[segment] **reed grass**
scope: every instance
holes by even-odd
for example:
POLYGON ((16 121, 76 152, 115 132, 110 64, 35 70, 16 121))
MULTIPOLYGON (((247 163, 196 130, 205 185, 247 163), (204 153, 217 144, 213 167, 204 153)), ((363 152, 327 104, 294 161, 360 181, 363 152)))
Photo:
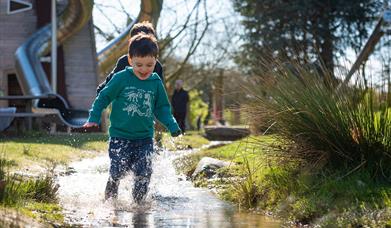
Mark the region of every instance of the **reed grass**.
POLYGON ((17 175, 9 172, 9 167, 14 163, 11 161, 6 159, 4 155, 0 159, 0 205, 7 206, 14 206, 21 205, 27 201, 34 201, 39 202, 52 203, 57 202, 57 196, 58 186, 55 182, 53 174, 49 172, 42 176, 35 178, 30 178, 17 175))
POLYGON ((287 144, 281 147, 280 153, 286 160, 293 159, 300 160, 307 166, 319 169, 326 168, 349 170, 347 174, 362 168, 368 169, 374 178, 378 178, 389 181, 391 177, 391 170, 386 168, 391 165, 391 111, 375 90, 361 88, 357 86, 344 86, 336 89, 335 82, 327 79, 332 77, 326 70, 316 71, 303 65, 292 63, 287 68, 285 63, 275 62, 270 66, 270 71, 252 81, 256 86, 245 86, 250 93, 252 98, 245 110, 257 129, 268 129, 280 135, 287 144))

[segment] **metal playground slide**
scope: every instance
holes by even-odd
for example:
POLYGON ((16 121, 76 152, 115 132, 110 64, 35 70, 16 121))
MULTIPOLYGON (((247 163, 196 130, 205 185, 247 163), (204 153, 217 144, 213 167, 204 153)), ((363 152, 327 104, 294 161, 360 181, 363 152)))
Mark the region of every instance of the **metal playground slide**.
MULTIPOLYGON (((88 111, 80 110, 74 110, 70 109, 68 104, 63 97, 53 92, 40 61, 40 57, 44 56, 50 52, 52 32, 50 23, 36 32, 23 43, 17 50, 15 54, 17 76, 24 96, 38 96, 42 98, 33 100, 32 108, 33 112, 40 113, 46 113, 58 118, 66 125, 72 127, 81 127, 88 117, 88 111)), ((57 35, 58 43, 60 44, 77 32, 87 23, 92 14, 93 0, 69 0, 66 8, 60 16, 57 25, 57 35)))

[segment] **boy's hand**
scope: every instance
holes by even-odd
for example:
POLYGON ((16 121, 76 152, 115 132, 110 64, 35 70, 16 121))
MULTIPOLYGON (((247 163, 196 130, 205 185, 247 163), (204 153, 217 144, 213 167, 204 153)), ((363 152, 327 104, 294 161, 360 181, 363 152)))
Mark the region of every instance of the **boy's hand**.
POLYGON ((84 128, 97 127, 98 127, 98 124, 93 122, 86 122, 83 126, 84 128))
POLYGON ((181 130, 177 130, 179 131, 173 132, 171 134, 172 137, 176 137, 182 134, 181 130))

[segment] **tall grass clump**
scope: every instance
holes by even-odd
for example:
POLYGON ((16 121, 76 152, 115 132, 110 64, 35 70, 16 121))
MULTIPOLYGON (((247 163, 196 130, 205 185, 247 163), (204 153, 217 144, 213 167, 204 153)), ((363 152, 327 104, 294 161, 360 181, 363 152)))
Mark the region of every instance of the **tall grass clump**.
POLYGON ((234 182, 232 186, 233 186, 235 194, 235 199, 240 207, 247 208, 252 208, 256 206, 258 202, 261 198, 261 193, 255 176, 256 172, 256 169, 252 168, 250 164, 250 162, 246 156, 243 157, 243 162, 244 178, 240 180, 234 182))
POLYGON ((20 199, 20 194, 18 194, 19 185, 12 175, 9 174, 9 167, 13 165, 13 162, 6 159, 3 154, 0 157, 0 204, 2 204, 8 206, 16 204, 20 199))
POLYGON ((28 178, 14 174, 10 173, 9 168, 10 166, 15 165, 12 161, 6 159, 4 155, 0 157, 0 205, 7 206, 17 206, 27 202, 27 201, 31 201, 47 203, 52 203, 57 202, 57 196, 58 186, 55 182, 54 175, 48 172, 47 174, 40 176, 36 178, 28 178))
POLYGON ((283 158, 301 160, 307 165, 318 168, 328 168, 353 171, 363 168, 370 172, 373 177, 389 180, 391 176, 391 169, 386 168, 391 166, 391 110, 386 103, 382 101, 375 90, 369 89, 363 89, 359 86, 337 86, 337 80, 330 80, 331 76, 326 70, 311 68, 295 63, 286 64, 279 62, 269 63, 269 71, 251 82, 256 86, 246 86, 247 90, 252 94, 252 99, 245 110, 257 128, 270 130, 281 136, 286 145, 279 151, 283 158))

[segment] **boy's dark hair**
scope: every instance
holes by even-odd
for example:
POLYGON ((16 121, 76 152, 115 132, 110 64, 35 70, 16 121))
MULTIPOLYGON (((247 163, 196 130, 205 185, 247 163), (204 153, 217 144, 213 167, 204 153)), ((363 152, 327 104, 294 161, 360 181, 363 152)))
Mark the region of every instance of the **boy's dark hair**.
POLYGON ((146 34, 148 34, 152 35, 156 37, 156 34, 153 26, 152 23, 151 23, 147 21, 142 21, 144 22, 137 23, 134 25, 130 31, 130 37, 132 37, 142 32, 146 34))
POLYGON ((133 37, 129 40, 128 55, 130 58, 135 57, 144 57, 149 56, 157 58, 159 50, 158 45, 156 39, 153 35, 149 35, 144 33, 139 33, 133 37))

